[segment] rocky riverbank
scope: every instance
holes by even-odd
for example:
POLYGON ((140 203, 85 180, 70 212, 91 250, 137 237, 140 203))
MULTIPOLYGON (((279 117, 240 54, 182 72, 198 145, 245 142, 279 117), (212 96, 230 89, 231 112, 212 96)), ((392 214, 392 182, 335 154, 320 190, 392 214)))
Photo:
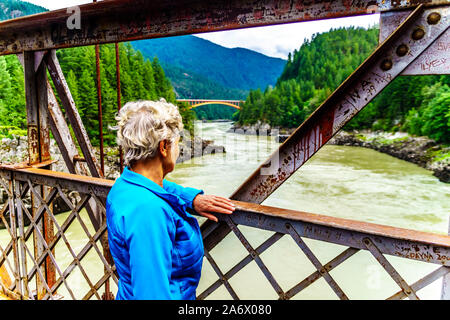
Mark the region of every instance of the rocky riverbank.
MULTIPOLYGON (((336 145, 356 146, 370 148, 416 164, 431 171, 440 181, 450 183, 450 147, 439 144, 435 141, 427 137, 416 137, 403 132, 392 133, 380 131, 363 130, 350 132, 342 131, 338 132, 327 144, 336 145)), ((227 132, 231 132, 245 134, 253 134, 274 135, 276 140, 281 143, 285 141, 297 128, 271 128, 268 124, 258 121, 255 125, 241 126, 235 123, 227 132)))
MULTIPOLYGON (((0 142, 0 164, 10 164, 24 162, 28 160, 27 147, 27 136, 15 136, 14 134, 12 138, 3 138, 0 142)), ((214 145, 214 141, 210 140, 205 140, 195 136, 194 141, 186 140, 179 142, 180 150, 180 154, 177 163, 185 161, 189 159, 207 154, 226 152, 224 146, 214 145)), ((104 147, 105 178, 114 180, 120 176, 120 166, 119 151, 117 147, 104 147)), ((55 140, 51 139, 50 144, 50 153, 53 160, 58 160, 52 166, 52 171, 69 172, 55 140)), ((70 210, 58 195, 54 202, 54 213, 56 214, 70 210)), ((79 200, 79 196, 73 192, 69 192, 65 195, 75 206, 79 200)), ((6 202, 8 198, 7 192, 0 187, 0 205, 6 202)), ((31 203, 29 196, 24 199, 25 206, 30 209, 31 203)), ((99 148, 94 147, 94 152, 99 160, 100 156, 99 148)), ((0 220, 0 229, 4 227, 0 220)), ((26 225, 30 222, 26 221, 26 225)), ((10 218, 6 217, 7 221, 10 218)))
POLYGON ((392 133, 380 131, 373 132, 368 130, 347 132, 342 131, 337 133, 328 143, 338 145, 357 146, 369 148, 388 154, 397 158, 411 162, 429 170, 433 171, 433 175, 437 177, 440 181, 450 183, 450 147, 440 144, 433 140, 427 137, 420 137, 412 136, 407 133, 401 132, 392 133))
MULTIPOLYGON (((7 164, 22 162, 27 160, 27 136, 13 136, 13 138, 3 138, 0 142, 0 163, 7 164)), ((191 158, 213 153, 220 153, 227 152, 223 146, 215 145, 213 140, 205 140, 195 136, 194 141, 186 140, 179 142, 180 150, 180 154, 177 163, 191 159, 191 158)), ((105 169, 105 178, 110 179, 115 179, 120 175, 119 171, 120 163, 118 147, 104 147, 105 169)), ((51 139, 50 146, 50 153, 53 160, 59 160, 52 165, 52 170, 57 171, 68 172, 67 168, 55 140, 51 139)), ((99 147, 94 147, 94 152, 99 160, 100 158, 99 147)))

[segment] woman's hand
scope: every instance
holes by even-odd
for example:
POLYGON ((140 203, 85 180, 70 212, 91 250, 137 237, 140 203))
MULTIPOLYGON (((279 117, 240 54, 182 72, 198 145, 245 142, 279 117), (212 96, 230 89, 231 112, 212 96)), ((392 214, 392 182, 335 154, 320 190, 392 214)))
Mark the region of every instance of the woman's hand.
POLYGON ((213 221, 218 222, 218 218, 211 214, 211 212, 221 213, 228 214, 232 214, 235 209, 235 205, 231 201, 231 200, 223 197, 211 195, 198 194, 193 201, 193 207, 197 213, 213 221))

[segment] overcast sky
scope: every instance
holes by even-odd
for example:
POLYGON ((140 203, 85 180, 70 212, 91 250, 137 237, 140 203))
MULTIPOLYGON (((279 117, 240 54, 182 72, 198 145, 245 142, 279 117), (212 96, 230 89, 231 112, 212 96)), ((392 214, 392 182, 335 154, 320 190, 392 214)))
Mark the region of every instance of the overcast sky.
MULTIPOLYGON (((272 26, 248 28, 244 29, 197 34, 196 36, 200 37, 229 48, 240 47, 247 48, 264 54, 270 56, 286 59, 289 52, 299 48, 305 39, 310 39, 313 34, 325 32, 332 28, 354 26, 361 26, 367 28, 379 22, 379 14, 368 15, 344 18, 323 20, 307 22, 285 24, 272 26)), ((75 0, 25 0, 31 3, 39 5, 50 10, 54 10, 92 2, 93 1, 75 0)))

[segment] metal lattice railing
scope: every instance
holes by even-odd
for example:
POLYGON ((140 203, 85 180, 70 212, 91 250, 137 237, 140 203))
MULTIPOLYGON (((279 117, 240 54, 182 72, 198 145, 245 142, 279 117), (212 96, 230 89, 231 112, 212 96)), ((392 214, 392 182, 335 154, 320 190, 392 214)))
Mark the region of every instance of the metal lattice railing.
POLYGON ((11 275, 11 280, 9 288, 3 288, 15 297, 19 296, 25 299, 36 297, 43 299, 54 299, 59 288, 63 285, 65 290, 71 299, 78 299, 73 288, 74 284, 69 283, 68 278, 76 269, 80 272, 89 288, 80 298, 89 299, 94 296, 101 300, 100 290, 111 277, 117 285, 118 280, 115 274, 115 267, 107 261, 108 257, 101 245, 106 239, 106 222, 104 218, 99 230, 93 230, 92 226, 81 216, 81 210, 85 208, 91 197, 97 203, 97 207, 101 212, 101 216, 105 217, 105 211, 104 202, 93 189, 85 188, 75 191, 80 192, 81 199, 75 204, 67 198, 68 191, 56 179, 44 180, 36 176, 22 175, 3 171, 0 183, 8 195, 8 201, 4 204, 0 214, 1 221, 10 235, 10 240, 5 247, 1 247, 0 266, 7 269, 7 274, 11 275), (101 262, 98 268, 104 268, 104 272, 93 279, 93 270, 89 270, 83 266, 82 262, 89 252, 95 252, 101 262), (78 228, 84 232, 86 241, 79 251, 72 245, 67 232, 74 224, 78 224, 78 228), (51 206, 58 196, 70 210, 63 222, 58 222, 51 206), (72 261, 64 269, 60 268, 61 263, 55 253, 55 248, 58 245, 65 248, 63 255, 67 261, 67 254, 72 261), (31 198, 31 206, 27 206, 25 202, 26 197, 31 198), (52 224, 54 229, 49 236, 48 230, 52 224), (53 281, 48 276, 54 273, 53 281), (43 197, 41 188, 46 189, 43 197), (34 243, 26 243, 32 239, 34 243), (32 287, 36 288, 33 293, 32 287), (50 181, 51 187, 47 185, 50 181), (31 284, 36 281, 36 285, 31 284))
POLYGON ((376 260, 398 286, 400 290, 386 299, 419 299, 417 292, 449 273, 450 236, 436 235, 409 230, 353 221, 362 226, 367 226, 363 229, 343 231, 340 227, 334 228, 330 226, 340 219, 315 215, 318 219, 312 224, 289 219, 269 218, 263 224, 257 216, 249 217, 248 213, 242 217, 238 211, 237 215, 233 214, 233 218, 225 217, 224 220, 249 253, 227 272, 222 271, 209 252, 205 251, 205 256, 219 278, 198 296, 198 299, 205 299, 222 285, 223 285, 233 299, 240 299, 230 283, 230 279, 250 263, 254 261, 278 296, 280 300, 290 299, 320 279, 323 278, 339 299, 348 300, 348 296, 333 277, 330 272, 362 250, 368 251, 376 260), (284 292, 280 285, 261 258, 262 254, 285 235, 290 236, 312 264, 316 270, 284 292), (385 254, 437 264, 437 268, 412 284, 408 284, 392 264, 386 259, 385 254), (311 249, 302 238, 304 237, 349 246, 332 259, 322 264, 311 249), (271 236, 256 248, 251 245, 233 220, 239 221, 245 225, 276 231, 271 236), (403 239, 405 232, 419 236, 412 239, 403 239), (427 236, 435 237, 436 242, 426 244, 427 236), (329 225, 324 223, 323 218, 329 218, 329 225), (380 236, 383 226, 387 232, 380 236))
MULTIPOLYGON (((197 300, 206 299, 223 285, 233 299, 241 299, 229 280, 252 262, 260 269, 279 299, 290 299, 317 281, 323 278, 338 298, 347 300, 349 296, 330 272, 362 250, 369 252, 401 289, 387 299, 419 299, 417 292, 450 272, 450 236, 422 232, 265 206, 236 201, 236 210, 231 216, 222 215, 218 218, 227 224, 247 252, 246 256, 224 273, 209 251, 205 249, 205 258, 219 278, 198 295, 197 300), (314 267, 315 271, 287 290, 283 288, 260 256, 285 236, 290 236, 314 267), (418 281, 409 284, 388 260, 385 254, 434 264, 438 267, 418 281), (307 238, 342 245, 348 247, 327 262, 323 264, 304 240, 307 238), (253 246, 237 225, 247 226, 270 231, 271 235, 258 246, 253 246)), ((0 169, 0 184, 8 198, 0 212, 0 217, 10 237, 9 241, 0 247, 0 275, 10 275, 11 281, 3 281, 3 292, 15 299, 52 299, 61 298, 60 292, 64 292, 64 298, 75 299, 104 299, 104 290, 109 291, 106 285, 110 279, 117 285, 118 281, 114 266, 108 259, 104 202, 114 181, 32 168, 28 169, 0 169), (90 198, 95 200, 103 218, 97 231, 81 212, 87 205, 90 198), (53 205, 58 197, 70 208, 63 220, 53 213, 53 205), (76 223, 85 236, 82 245, 73 245, 69 230, 76 223), (83 263, 89 253, 98 257, 95 269, 83 267, 83 263), (79 194, 79 199, 75 204, 67 195, 70 190, 79 194), (75 272, 79 272, 84 280, 84 286, 70 276, 75 272), (61 257, 54 251, 58 246, 66 248, 61 257), (48 231, 50 222, 54 227, 50 235, 48 231), (62 257, 71 262, 60 262, 62 257), (31 205, 27 202, 27 197, 31 197, 31 205)), ((214 226, 202 232, 204 238, 213 231, 214 226)))

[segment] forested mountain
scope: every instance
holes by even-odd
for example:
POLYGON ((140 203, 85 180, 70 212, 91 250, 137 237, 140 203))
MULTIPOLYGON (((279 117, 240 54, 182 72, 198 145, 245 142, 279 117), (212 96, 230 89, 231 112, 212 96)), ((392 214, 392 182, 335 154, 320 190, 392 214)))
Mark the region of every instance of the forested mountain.
MULTIPOLYGON (((274 88, 268 87, 263 91, 259 89, 251 91, 236 119, 241 124, 251 124, 261 120, 271 125, 291 128, 299 126, 377 46, 379 28, 368 29, 351 27, 331 30, 330 32, 314 35, 310 41, 306 41, 300 48, 289 55, 288 61, 274 88)), ((390 131, 404 130, 413 134, 426 135, 440 142, 450 142, 450 76, 416 76, 398 77, 364 109, 343 128, 346 129, 361 129, 365 128, 390 131)))
MULTIPOLYGON (((93 46, 86 46, 61 50, 57 50, 57 55, 76 105, 93 145, 98 145, 99 141, 98 135, 96 73, 95 60, 95 51, 93 46)), ((156 58, 151 61, 144 59, 141 53, 133 49, 129 43, 125 44, 120 43, 119 52, 121 64, 121 87, 122 105, 127 102, 141 99, 156 100, 163 96, 169 102, 176 103, 174 89, 156 58)), ((0 56, 0 124, 3 130, 11 133, 26 133, 26 116, 23 69, 16 56, 0 56)), ((117 111, 117 94, 115 64, 115 51, 114 44, 100 45, 100 59, 104 142, 108 145, 114 145, 116 132, 109 129, 109 126, 115 126, 114 116, 117 111)), ((193 111, 178 103, 186 130, 192 130, 194 115, 193 111)))
POLYGON ((251 50, 240 48, 226 48, 204 39, 190 35, 174 37, 151 39, 132 42, 133 47, 141 51, 144 56, 151 58, 156 55, 160 60, 163 67, 167 64, 181 68, 205 77, 227 88, 232 88, 246 90, 261 88, 265 88, 267 85, 274 84, 282 71, 286 61, 278 58, 269 57, 251 50))
POLYGON ((29 3, 25 1, 13 0, 2 0, 0 3, 0 20, 6 20, 16 18, 22 16, 29 15, 42 12, 48 10, 40 6, 29 3))

